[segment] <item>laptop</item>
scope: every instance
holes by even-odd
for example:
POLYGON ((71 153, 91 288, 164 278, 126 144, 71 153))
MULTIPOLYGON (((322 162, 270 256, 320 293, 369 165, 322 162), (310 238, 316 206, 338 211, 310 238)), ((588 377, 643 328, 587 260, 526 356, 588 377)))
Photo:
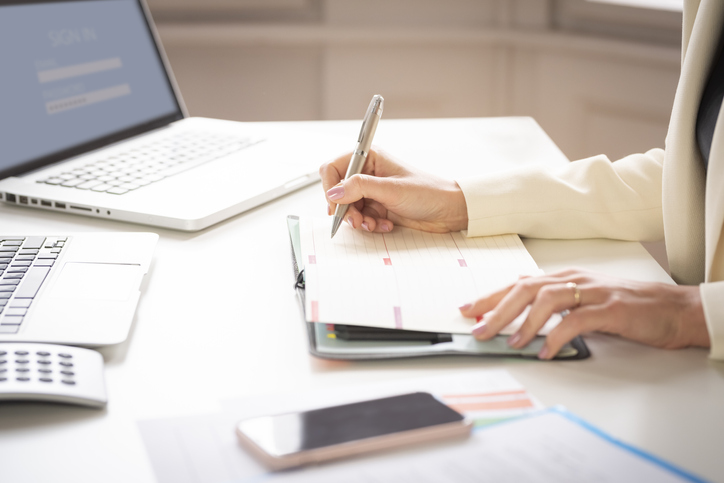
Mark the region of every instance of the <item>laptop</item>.
POLYGON ((73 345, 96 346, 120 343, 126 339, 133 320, 144 275, 148 272, 158 235, 151 233, 105 233, 0 235, 0 342, 18 341, 56 343, 73 345))
POLYGON ((200 230, 318 180, 318 165, 349 149, 348 142, 325 134, 325 123, 247 123, 188 117, 144 0, 76 0, 44 1, 0 0, 0 201, 10 204, 189 231, 200 230))

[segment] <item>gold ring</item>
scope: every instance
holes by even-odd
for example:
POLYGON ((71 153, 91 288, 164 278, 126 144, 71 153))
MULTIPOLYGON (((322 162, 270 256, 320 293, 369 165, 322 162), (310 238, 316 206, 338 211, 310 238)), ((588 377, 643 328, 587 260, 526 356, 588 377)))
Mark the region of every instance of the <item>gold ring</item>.
POLYGON ((576 283, 572 282, 568 282, 565 287, 573 289, 574 293, 574 304, 573 308, 578 308, 581 304, 581 295, 576 283))

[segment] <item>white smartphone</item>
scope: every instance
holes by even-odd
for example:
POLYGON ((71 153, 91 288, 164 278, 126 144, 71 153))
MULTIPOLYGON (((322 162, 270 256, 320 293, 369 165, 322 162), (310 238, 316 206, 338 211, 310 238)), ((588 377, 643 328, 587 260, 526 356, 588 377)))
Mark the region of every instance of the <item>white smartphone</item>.
POLYGON ((444 404, 428 393, 419 392, 301 412, 251 418, 238 423, 236 430, 240 443, 269 468, 277 470, 400 446, 469 435, 472 427, 472 421, 444 404))

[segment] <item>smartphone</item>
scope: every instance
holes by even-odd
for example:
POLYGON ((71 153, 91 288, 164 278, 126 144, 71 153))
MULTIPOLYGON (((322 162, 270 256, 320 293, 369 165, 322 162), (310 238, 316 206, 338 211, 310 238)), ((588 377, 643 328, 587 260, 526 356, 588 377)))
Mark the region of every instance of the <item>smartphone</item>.
POLYGON ((469 435, 473 422, 424 391, 402 395, 300 412, 252 418, 239 422, 236 431, 240 443, 267 467, 277 470, 406 445, 469 435))

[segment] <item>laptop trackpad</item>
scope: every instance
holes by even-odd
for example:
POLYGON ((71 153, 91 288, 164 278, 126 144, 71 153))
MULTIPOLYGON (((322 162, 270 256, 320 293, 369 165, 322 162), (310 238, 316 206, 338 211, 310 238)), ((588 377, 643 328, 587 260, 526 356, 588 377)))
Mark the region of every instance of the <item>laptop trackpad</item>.
POLYGON ((59 298, 79 300, 105 300, 122 301, 127 300, 132 293, 138 289, 141 272, 140 265, 100 263, 84 263, 70 262, 65 264, 60 275, 56 280, 51 292, 52 298, 59 298))

